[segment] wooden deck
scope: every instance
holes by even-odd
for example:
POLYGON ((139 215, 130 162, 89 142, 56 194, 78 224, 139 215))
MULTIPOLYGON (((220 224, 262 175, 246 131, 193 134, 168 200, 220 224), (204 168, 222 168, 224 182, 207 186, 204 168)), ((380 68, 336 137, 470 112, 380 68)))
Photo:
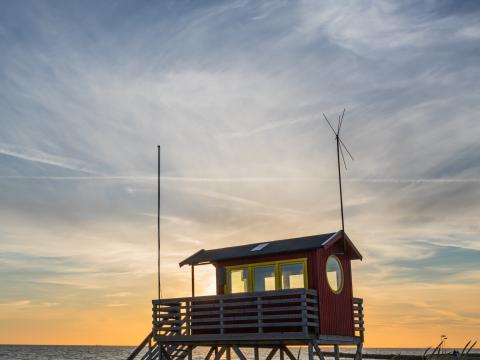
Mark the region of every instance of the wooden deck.
POLYGON ((329 336, 319 332, 318 298, 315 290, 307 289, 292 289, 287 290, 234 294, 153 300, 153 336, 155 340, 164 343, 201 344, 267 344, 278 343, 295 345, 314 340, 322 344, 357 344, 363 340, 363 308, 361 299, 355 298, 353 307, 355 330, 355 337, 329 336))
POLYGON ((224 354, 228 360, 235 354, 238 359, 247 360, 244 349, 253 349, 254 360, 260 360, 259 349, 264 348, 269 349, 267 360, 271 360, 277 355, 282 359, 297 360, 288 346, 293 345, 306 345, 308 352, 308 359, 313 360, 315 356, 325 360, 320 346, 329 345, 333 346, 335 359, 340 360, 339 345, 355 345, 357 349, 354 360, 361 360, 364 334, 363 299, 353 298, 353 336, 339 336, 320 333, 319 305, 316 291, 309 289, 293 289, 288 290, 196 297, 153 300, 153 330, 133 352, 127 360, 176 360, 193 359, 193 351, 198 347, 208 347, 209 351, 204 358, 208 360, 220 360, 224 354))

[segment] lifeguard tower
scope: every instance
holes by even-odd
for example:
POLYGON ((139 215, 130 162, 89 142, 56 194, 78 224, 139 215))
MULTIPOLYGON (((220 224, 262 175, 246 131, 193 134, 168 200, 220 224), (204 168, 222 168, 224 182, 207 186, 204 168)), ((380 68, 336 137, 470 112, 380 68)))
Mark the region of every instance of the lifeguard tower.
POLYGON ((307 347, 309 360, 316 355, 323 359, 321 346, 332 345, 338 358, 340 345, 355 345, 357 349, 355 357, 360 360, 363 345, 364 327, 362 299, 353 297, 351 260, 363 259, 361 255, 347 235, 340 232, 282 240, 270 241, 210 250, 201 250, 181 262, 179 266, 190 265, 192 270, 192 297, 153 300, 153 329, 142 345, 148 348, 145 359, 192 359, 194 348, 206 346, 210 348, 205 358, 218 360, 224 355, 229 360, 234 353, 239 359, 248 359, 243 349, 250 348, 255 359, 259 359, 259 348, 269 348, 267 359, 272 359, 277 353, 281 360, 286 356, 292 360, 296 359, 288 345, 303 345, 307 347), (210 296, 194 296, 194 266, 210 264, 216 267, 217 294, 210 296))

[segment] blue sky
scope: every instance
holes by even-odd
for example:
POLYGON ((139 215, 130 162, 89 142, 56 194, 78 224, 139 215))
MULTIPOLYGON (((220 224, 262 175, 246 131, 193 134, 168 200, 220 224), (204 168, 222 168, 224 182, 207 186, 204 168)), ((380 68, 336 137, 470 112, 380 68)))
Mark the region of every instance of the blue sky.
MULTIPOLYGON (((355 265, 356 293, 370 303, 372 334, 381 334, 382 316, 400 305, 399 323, 410 329, 423 314, 425 324, 441 315, 458 324, 459 342, 480 325, 479 307, 465 300, 478 295, 479 263, 480 114, 480 7, 476 1, 375 2, 301 1, 226 2, 110 1, 13 1, 4 3, 0 15, 0 269, 0 342, 28 341, 7 330, 17 318, 19 335, 39 307, 55 314, 80 307, 84 310, 146 306, 155 292, 156 144, 163 145, 162 222, 164 288, 167 295, 187 295, 189 278, 176 263, 199 249, 334 231, 339 228, 334 138, 322 118, 323 112, 333 119, 346 107, 343 138, 355 156, 345 175, 346 230, 365 256, 365 261, 355 265), (72 299, 83 298, 82 307, 72 299)), ((53 342, 61 328, 55 322, 43 341, 53 342)), ((206 292, 212 290, 210 274, 199 280, 206 292)), ((137 327, 148 326, 148 314, 137 327)), ((432 340, 440 329, 430 327, 432 340)))

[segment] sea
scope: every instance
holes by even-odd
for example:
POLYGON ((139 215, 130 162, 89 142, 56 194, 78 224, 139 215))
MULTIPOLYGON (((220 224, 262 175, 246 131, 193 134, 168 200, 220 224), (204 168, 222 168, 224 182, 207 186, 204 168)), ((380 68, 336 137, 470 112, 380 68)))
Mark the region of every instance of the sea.
MULTIPOLYGON (((89 359, 102 360, 125 360, 135 347, 123 346, 84 346, 28 345, 0 345, 0 360, 85 360, 89 359)), ((365 348, 363 352, 370 354, 390 354, 413 355, 422 355, 426 349, 412 348, 365 348)), ((302 360, 307 360, 307 349, 304 347, 299 348, 292 347, 291 350, 295 356, 302 360)), ((203 360, 208 350, 207 348, 197 348, 195 352, 194 360, 203 360)), ((346 353, 355 351, 355 349, 346 347, 340 350, 346 353)), ((245 350, 245 354, 250 360, 254 355, 245 350)), ((325 347, 324 351, 331 351, 330 348, 325 347)), ((264 359, 266 354, 261 353, 260 354, 264 359)), ((455 349, 447 349, 447 351, 452 351, 455 349)), ((479 352, 477 348, 475 352, 479 352)), ((278 358, 278 355, 273 358, 278 358)))

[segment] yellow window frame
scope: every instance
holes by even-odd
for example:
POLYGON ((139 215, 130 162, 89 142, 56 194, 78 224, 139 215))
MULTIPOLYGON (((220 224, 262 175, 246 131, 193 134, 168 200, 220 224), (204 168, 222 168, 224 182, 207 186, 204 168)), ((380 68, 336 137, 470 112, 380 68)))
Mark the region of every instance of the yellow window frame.
POLYGON ((281 274, 280 270, 282 265, 295 264, 302 264, 304 268, 304 287, 308 289, 308 275, 307 258, 298 258, 296 259, 281 260, 275 261, 263 262, 246 264, 230 266, 225 266, 225 276, 226 280, 224 288, 225 293, 229 294, 231 293, 230 278, 229 271, 233 270, 246 269, 248 270, 248 292, 254 292, 254 286, 255 282, 254 275, 254 269, 262 267, 273 266, 275 275, 275 290, 281 290, 281 274))

